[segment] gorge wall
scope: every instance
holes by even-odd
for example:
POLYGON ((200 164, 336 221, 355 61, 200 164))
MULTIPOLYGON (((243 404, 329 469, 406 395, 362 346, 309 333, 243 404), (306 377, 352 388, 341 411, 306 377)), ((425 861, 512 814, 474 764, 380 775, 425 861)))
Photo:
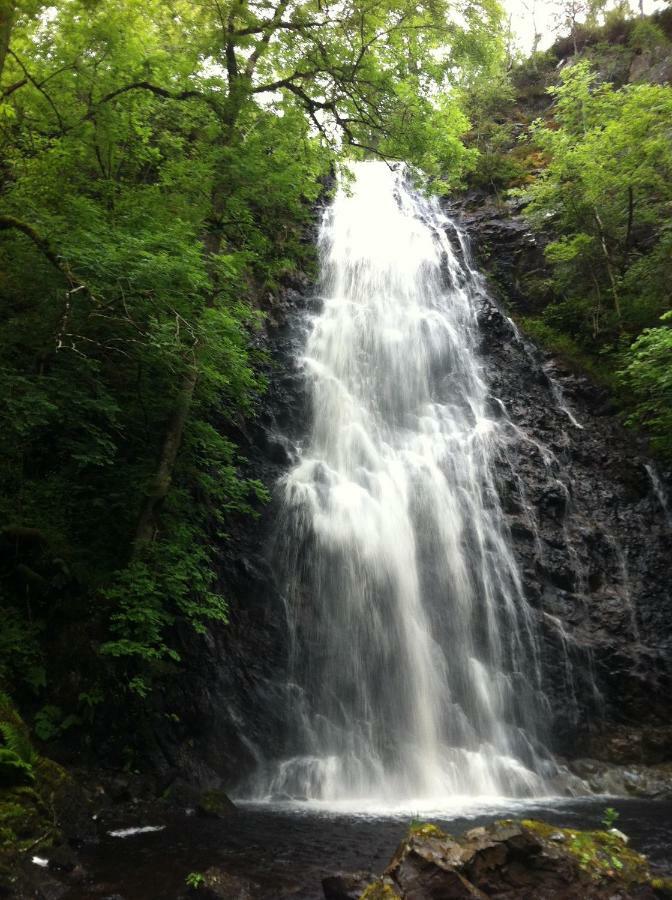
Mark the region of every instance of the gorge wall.
MULTIPOLYGON (((515 547, 525 578, 527 595, 541 617, 545 646, 544 658, 556 750, 573 756, 584 753, 618 762, 659 762, 670 755, 669 711, 672 603, 665 548, 670 536, 670 521, 661 501, 669 494, 669 481, 655 471, 642 443, 622 427, 606 392, 586 377, 544 354, 515 329, 498 306, 484 300, 482 319, 484 354, 489 364, 492 390, 504 403, 513 425, 509 459, 503 465, 502 485, 515 547), (568 671, 562 662, 565 647, 574 673, 574 684, 568 684, 568 671), (525 514, 535 512, 537 533, 525 514), (516 483, 518 478, 524 489, 524 500, 516 483)), ((521 219, 519 203, 500 204, 474 195, 460 204, 459 216, 471 238, 478 261, 490 274, 490 287, 503 305, 525 310, 525 275, 544 271, 543 248, 521 219)))

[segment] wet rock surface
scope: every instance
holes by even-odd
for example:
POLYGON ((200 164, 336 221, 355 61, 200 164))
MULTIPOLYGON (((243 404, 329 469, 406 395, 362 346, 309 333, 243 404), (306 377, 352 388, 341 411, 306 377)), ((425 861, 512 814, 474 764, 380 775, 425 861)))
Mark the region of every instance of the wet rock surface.
MULTIPOLYGON (((538 617, 546 694, 550 703, 550 742, 556 752, 572 757, 586 755, 617 764, 658 764, 672 758, 669 726, 672 710, 672 589, 666 556, 672 531, 651 479, 652 464, 642 443, 622 427, 605 390, 546 354, 521 334, 506 314, 507 307, 517 314, 531 312, 541 301, 538 286, 547 276, 543 254, 544 239, 535 239, 522 220, 520 201, 503 203, 472 193, 450 208, 470 236, 476 261, 490 276, 479 313, 483 353, 492 391, 492 414, 509 433, 508 448, 499 463, 501 497, 528 598, 538 617)), ((658 473, 662 490, 672 497, 669 473, 658 473)))
POLYGON ((322 879, 322 887, 324 892, 325 900, 359 900, 366 889, 376 878, 372 873, 364 872, 340 873, 322 879))
POLYGON ((585 781, 593 793, 608 794, 615 796, 629 796, 656 799, 672 799, 672 764, 648 765, 615 765, 590 758, 573 760, 568 764, 571 771, 585 781))

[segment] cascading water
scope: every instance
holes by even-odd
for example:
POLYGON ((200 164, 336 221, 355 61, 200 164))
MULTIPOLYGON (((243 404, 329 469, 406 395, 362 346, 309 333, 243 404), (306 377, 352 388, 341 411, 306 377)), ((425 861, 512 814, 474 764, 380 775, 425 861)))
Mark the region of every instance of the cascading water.
POLYGON ((320 241, 323 275, 323 307, 313 318, 302 361, 311 397, 312 416, 309 436, 298 461, 283 481, 284 509, 278 539, 283 551, 292 651, 287 755, 258 776, 256 795, 309 799, 396 802, 546 793, 553 768, 539 740, 544 706, 533 618, 525 600, 497 498, 493 460, 504 439, 491 405, 483 363, 479 356, 476 311, 481 282, 465 260, 464 242, 439 207, 410 188, 407 171, 379 162, 354 163, 354 183, 341 188, 323 220, 320 241), (452 247, 447 230, 458 238, 458 252, 452 247))

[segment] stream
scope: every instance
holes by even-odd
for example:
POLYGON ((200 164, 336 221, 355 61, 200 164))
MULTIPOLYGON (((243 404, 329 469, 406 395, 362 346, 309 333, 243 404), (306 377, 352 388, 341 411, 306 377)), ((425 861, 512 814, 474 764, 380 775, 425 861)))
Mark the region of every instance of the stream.
MULTIPOLYGON (((186 875, 216 866, 246 882, 249 900, 323 900, 321 878, 339 871, 382 872, 415 815, 413 811, 388 814, 340 812, 310 804, 247 804, 227 819, 216 820, 193 817, 172 821, 160 831, 137 833, 123 838, 103 836, 99 844, 83 849, 80 856, 87 874, 86 881, 66 895, 67 900, 103 897, 127 900, 174 900, 184 891, 186 875)), ((605 806, 612 806, 619 812, 618 827, 629 835, 632 847, 648 855, 653 869, 663 874, 672 874, 672 802, 634 800, 599 797, 579 800, 517 801, 459 809, 454 814, 422 812, 422 820, 430 821, 455 834, 500 817, 537 817, 564 827, 600 828, 605 806)))

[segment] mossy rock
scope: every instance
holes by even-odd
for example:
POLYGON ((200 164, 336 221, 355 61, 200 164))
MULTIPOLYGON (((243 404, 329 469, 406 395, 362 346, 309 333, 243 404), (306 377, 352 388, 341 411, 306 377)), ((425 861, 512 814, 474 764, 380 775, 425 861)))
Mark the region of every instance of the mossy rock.
POLYGON ((95 833, 95 826, 90 816, 86 798, 71 776, 59 764, 44 758, 38 758, 33 766, 34 780, 30 786, 16 786, 0 788, 0 890, 11 887, 15 874, 28 853, 37 853, 65 840, 61 825, 66 827, 68 837, 72 837, 77 841, 95 833))
POLYGON ((47 806, 37 791, 31 787, 20 786, 0 789, 0 890, 9 888, 13 882, 16 870, 26 853, 50 845, 58 835, 58 830, 47 806))
POLYGON ((382 879, 367 886, 359 900, 400 900, 400 894, 393 888, 391 884, 384 879, 382 879))
POLYGON ((223 791, 215 789, 211 789, 203 792, 198 798, 197 807, 198 814, 205 817, 216 818, 223 818, 227 817, 236 811, 235 805, 223 791))
POLYGON ((672 900, 672 877, 653 877, 650 883, 656 894, 662 900, 672 900))
POLYGON ((448 837, 447 833, 434 824, 430 823, 414 822, 410 825, 409 832, 409 836, 424 837, 433 837, 444 838, 448 837))
POLYGON ((627 885, 645 884, 651 880, 647 858, 632 849, 616 834, 601 830, 589 831, 559 828, 537 820, 524 820, 520 823, 524 828, 542 838, 545 842, 554 843, 561 847, 563 852, 575 859, 582 870, 595 880, 615 878, 627 885))
POLYGON ((569 828, 560 828, 542 821, 505 819, 472 828, 459 838, 453 838, 431 824, 413 823, 406 837, 398 847, 382 878, 373 882, 366 888, 361 900, 387 900, 391 898, 476 897, 496 895, 521 897, 525 900, 565 900, 570 896, 606 900, 614 895, 626 898, 672 898, 669 882, 651 877, 647 859, 628 846, 625 837, 616 831, 585 831, 569 828))

